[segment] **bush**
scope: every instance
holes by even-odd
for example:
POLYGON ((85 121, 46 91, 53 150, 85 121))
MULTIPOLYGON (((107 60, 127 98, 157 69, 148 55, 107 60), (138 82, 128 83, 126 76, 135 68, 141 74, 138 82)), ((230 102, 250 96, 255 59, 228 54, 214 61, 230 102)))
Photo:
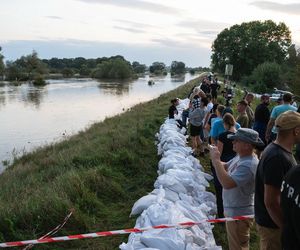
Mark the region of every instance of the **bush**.
POLYGON ((116 59, 111 59, 107 61, 105 61, 98 65, 96 69, 92 74, 93 78, 104 79, 128 79, 132 77, 133 75, 133 71, 131 66, 130 63, 123 59, 119 58, 114 58, 116 59))
POLYGON ((39 74, 38 75, 34 77, 33 84, 39 86, 44 86, 46 83, 43 76, 39 74))
POLYGON ((74 71, 70 68, 65 68, 62 70, 62 74, 64 78, 68 78, 73 76, 74 75, 74 71))
POLYGON ((266 62, 257 66, 253 71, 251 75, 252 78, 255 79, 256 85, 266 85, 261 88, 272 89, 280 84, 281 80, 280 76, 281 72, 281 68, 280 65, 274 62, 266 62))

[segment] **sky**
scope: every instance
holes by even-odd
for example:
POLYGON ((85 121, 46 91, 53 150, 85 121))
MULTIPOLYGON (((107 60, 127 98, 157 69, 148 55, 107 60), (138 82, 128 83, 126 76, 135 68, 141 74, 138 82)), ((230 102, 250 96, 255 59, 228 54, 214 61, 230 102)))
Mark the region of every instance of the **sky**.
POLYGON ((300 46, 300 0, 261 1, 251 0, 210 0, 206 1, 198 0, 0 0, 0 44, 5 60, 14 60, 35 50, 41 59, 54 57, 61 58, 72 58, 77 57, 94 58, 107 56, 122 55, 129 61, 136 61, 149 65, 156 61, 163 62, 170 66, 172 61, 183 61, 188 67, 210 66, 211 45, 221 31, 235 24, 256 20, 266 20, 270 19, 277 23, 284 22, 290 29, 292 33, 292 42, 300 46))

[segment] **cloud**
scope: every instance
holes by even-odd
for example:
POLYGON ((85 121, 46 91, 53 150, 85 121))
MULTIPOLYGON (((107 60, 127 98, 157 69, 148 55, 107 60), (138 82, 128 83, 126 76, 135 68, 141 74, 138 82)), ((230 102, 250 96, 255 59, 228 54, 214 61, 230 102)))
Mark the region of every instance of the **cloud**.
POLYGON ((201 44, 189 43, 184 41, 180 41, 168 39, 154 39, 153 43, 147 44, 133 44, 117 42, 107 42, 89 41, 69 39, 65 40, 48 40, 41 41, 35 40, 26 41, 22 40, 14 41, 0 41, 3 49, 2 53, 5 57, 5 60, 14 60, 21 57, 23 55, 27 55, 31 53, 34 48, 36 50, 40 58, 50 58, 54 57, 63 58, 68 58, 83 57, 87 58, 108 57, 116 55, 121 55, 130 61, 137 61, 149 65, 156 61, 160 61, 169 65, 175 60, 184 62, 188 66, 208 66, 210 63, 211 50, 205 46, 201 46, 201 44))
POLYGON ((145 32, 144 30, 138 29, 127 27, 117 26, 113 26, 113 28, 117 29, 122 30, 133 33, 145 33, 145 32))
POLYGON ((284 4, 268 1, 255 1, 249 4, 252 5, 261 9, 274 11, 279 12, 296 15, 300 15, 300 3, 296 3, 284 4))
POLYGON ((120 23, 124 25, 124 24, 128 24, 129 26, 137 28, 158 28, 157 26, 149 24, 142 23, 136 22, 131 21, 122 19, 117 19, 113 21, 120 23))
POLYGON ((169 14, 173 15, 174 14, 180 14, 181 10, 171 7, 165 5, 159 4, 154 3, 143 0, 92 0, 77 0, 85 3, 94 4, 112 5, 113 6, 129 8, 133 9, 137 9, 145 11, 155 12, 156 13, 169 14))
POLYGON ((199 32, 207 30, 214 31, 219 31, 229 26, 231 26, 231 24, 220 22, 214 22, 206 20, 200 19, 199 20, 183 21, 177 23, 177 25, 186 28, 188 28, 197 30, 199 32))
POLYGON ((45 16, 46 18, 58 20, 63 20, 63 18, 58 16, 45 16))
POLYGON ((142 23, 125 20, 121 20, 117 19, 118 20, 114 20, 118 25, 113 26, 113 28, 126 31, 133 33, 147 33, 145 32, 150 30, 148 29, 159 28, 157 27, 156 26, 142 23))
POLYGON ((153 42, 159 45, 160 46, 177 48, 178 49, 184 50, 188 50, 191 48, 189 47, 200 48, 210 48, 212 42, 206 38, 199 37, 193 36, 183 36, 178 39, 162 38, 155 38, 151 40, 153 42))

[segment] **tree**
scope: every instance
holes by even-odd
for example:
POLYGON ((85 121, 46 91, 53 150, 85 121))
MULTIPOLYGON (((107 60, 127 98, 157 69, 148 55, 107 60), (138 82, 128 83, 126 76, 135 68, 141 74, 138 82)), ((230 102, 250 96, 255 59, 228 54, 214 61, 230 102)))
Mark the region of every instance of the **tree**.
POLYGON ((23 56, 19 59, 17 59, 14 63, 18 70, 21 74, 22 78, 18 80, 28 80, 32 81, 37 76, 46 74, 48 71, 47 65, 38 58, 38 55, 36 51, 33 51, 32 54, 26 55, 28 56, 23 56))
POLYGON ((133 71, 138 74, 140 74, 145 73, 146 69, 146 65, 144 64, 140 64, 140 63, 136 61, 135 60, 132 64, 133 71))
POLYGON ((62 74, 64 78, 69 78, 73 76, 74 75, 74 71, 70 68, 65 68, 62 70, 62 74))
POLYGON ((108 60, 105 60, 100 63, 94 71, 93 70, 92 76, 99 79, 128 79, 132 77, 133 75, 133 71, 130 63, 123 58, 124 57, 117 56, 116 57, 112 57, 108 60))
POLYGON ((279 85, 281 82, 281 69, 280 65, 274 62, 264 62, 256 67, 253 71, 251 75, 251 78, 255 81, 255 85, 254 87, 255 91, 262 93, 271 90, 275 87, 279 87, 279 85))
POLYGON ((240 25, 235 25, 229 28, 224 29, 221 33, 219 33, 212 46, 212 63, 214 71, 224 72, 226 63, 229 63, 233 65, 233 79, 239 80, 244 75, 249 75, 257 65, 267 61, 274 62, 281 64, 286 58, 291 42, 291 34, 287 26, 283 23, 277 24, 270 20, 262 22, 260 21, 255 21, 244 23, 240 25))
POLYGON ((173 61, 171 64, 171 73, 172 75, 177 74, 181 74, 185 73, 185 64, 183 62, 173 61))
POLYGON ((165 74, 166 72, 166 65, 164 63, 160 62, 153 62, 151 66, 149 68, 150 73, 157 74, 165 74))

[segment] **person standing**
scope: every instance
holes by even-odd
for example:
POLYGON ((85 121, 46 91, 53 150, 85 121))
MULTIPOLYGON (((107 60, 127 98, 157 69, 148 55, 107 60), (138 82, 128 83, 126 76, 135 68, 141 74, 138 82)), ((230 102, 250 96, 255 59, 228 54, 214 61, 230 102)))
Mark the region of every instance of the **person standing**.
POLYGON ((210 93, 211 91, 210 85, 210 81, 206 78, 204 78, 200 87, 201 90, 206 94, 210 93))
POLYGON ((296 161, 292 153, 293 146, 300 141, 300 114, 294 111, 286 111, 277 117, 275 121, 275 126, 278 131, 276 140, 268 145, 263 152, 256 172, 255 195, 255 219, 260 237, 260 248, 264 250, 282 250, 280 239, 282 224, 282 214, 280 206, 280 190, 283 179, 286 174, 292 167, 296 165, 296 161))
POLYGON ((237 110, 239 114, 236 119, 237 123, 239 123, 242 128, 248 128, 249 124, 249 119, 247 114, 246 111, 248 105, 247 101, 243 100, 237 103, 237 110))
POLYGON ((268 94, 263 94, 261 97, 261 103, 257 106, 255 110, 254 121, 253 129, 258 132, 260 137, 264 142, 266 145, 267 143, 265 140, 265 136, 267 125, 269 121, 270 117, 270 112, 268 108, 270 97, 268 94))
POLYGON ((207 102, 208 104, 207 98, 203 97, 202 99, 201 97, 200 103, 196 101, 193 100, 189 107, 190 130, 190 133, 192 141, 192 147, 194 151, 194 154, 198 154, 197 153, 198 148, 202 153, 202 141, 200 137, 200 136, 202 129, 203 120, 206 114, 206 110, 207 102))
POLYGON ((299 228, 300 220, 300 198, 299 200, 300 192, 300 165, 298 165, 291 169, 286 175, 282 183, 281 190, 281 207, 283 216, 282 239, 282 245, 283 249, 288 250, 300 250, 300 226, 299 228))
POLYGON ((251 128, 253 127, 254 119, 254 112, 251 107, 251 104, 254 98, 254 94, 252 93, 247 93, 247 94, 244 99, 247 103, 248 104, 246 108, 246 113, 248 117, 248 127, 251 128))
MULTIPOLYGON (((235 124, 236 124, 234 117, 230 113, 226 113, 223 118, 223 123, 225 130, 225 132, 221 133, 218 138, 217 145, 218 149, 220 153, 220 160, 223 162, 227 162, 236 156, 236 152, 233 149, 233 147, 232 140, 228 139, 227 136, 236 132, 235 124)), ((224 217, 222 193, 222 186, 217 178, 216 174, 214 169, 213 175, 216 182, 215 184, 216 198, 217 206, 218 218, 222 218, 224 217)))
MULTIPOLYGON (((228 135, 228 138, 233 140, 233 149, 238 155, 228 162, 222 162, 220 159, 220 153, 216 147, 212 147, 210 154, 213 164, 216 170, 217 176, 223 188, 223 199, 224 213, 225 217, 232 217, 237 216, 250 215, 254 213, 254 194, 255 174, 258 162, 258 159, 254 152, 255 146, 260 146, 264 144, 259 137, 257 132, 248 128, 239 128, 235 134, 228 135)), ((250 228, 254 220, 250 219, 248 220, 227 221, 226 226, 227 236, 230 250, 244 250, 249 249, 250 228)))
POLYGON ((218 79, 216 78, 212 81, 214 82, 210 85, 211 91, 212 99, 214 103, 217 101, 218 91, 220 88, 220 84, 218 83, 218 79))
POLYGON ((283 104, 279 105, 274 107, 271 113, 269 122, 268 123, 266 131, 265 140, 268 142, 273 141, 276 137, 277 133, 274 124, 277 117, 284 112, 290 110, 296 111, 298 109, 291 105, 292 99, 292 94, 290 93, 285 93, 282 98, 283 100, 283 104))

